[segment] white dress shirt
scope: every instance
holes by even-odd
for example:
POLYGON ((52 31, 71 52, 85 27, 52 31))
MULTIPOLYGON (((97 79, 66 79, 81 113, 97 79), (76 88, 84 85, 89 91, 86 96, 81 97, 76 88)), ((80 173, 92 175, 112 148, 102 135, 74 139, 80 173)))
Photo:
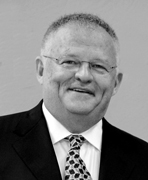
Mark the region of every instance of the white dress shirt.
MULTIPOLYGON (((93 180, 98 180, 99 175, 100 163, 101 146, 102 136, 102 120, 88 130, 80 134, 86 139, 86 140, 82 146, 81 145, 80 153, 80 157, 82 158, 86 165, 87 170, 89 171, 93 180)), ((65 174, 64 176, 65 171, 65 167, 66 157, 68 152, 70 148, 69 142, 66 140, 64 138, 72 134, 57 120, 51 115, 43 103, 43 107, 42 105, 44 115, 47 122, 47 124, 55 152, 59 166, 62 178, 64 180, 65 174)))

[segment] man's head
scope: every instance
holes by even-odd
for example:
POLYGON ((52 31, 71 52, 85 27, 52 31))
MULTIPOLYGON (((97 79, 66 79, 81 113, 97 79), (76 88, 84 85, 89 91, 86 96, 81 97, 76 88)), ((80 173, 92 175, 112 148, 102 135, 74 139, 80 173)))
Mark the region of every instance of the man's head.
POLYGON ((80 14, 72 14, 64 16, 63 16, 57 20, 52 23, 48 28, 43 38, 42 43, 42 45, 41 54, 43 49, 43 51, 45 50, 45 46, 48 41, 48 40, 52 34, 57 32, 59 28, 66 26, 64 25, 72 24, 76 24, 84 27, 87 28, 89 27, 94 29, 95 28, 99 27, 99 26, 103 28, 112 38, 116 51, 116 54, 117 64, 119 60, 119 46, 118 37, 116 35, 115 31, 111 28, 109 24, 108 24, 103 20, 97 16, 90 14, 78 13, 80 14))
POLYGON ((95 124, 104 116, 111 98, 117 91, 123 75, 117 71, 118 53, 118 40, 112 28, 102 20, 95 16, 88 14, 73 14, 71 15, 62 17, 51 25, 48 29, 44 37, 42 45, 41 56, 37 58, 37 74, 38 80, 43 86, 43 97, 45 105, 50 112, 52 114, 68 129, 74 132, 78 131, 78 132, 86 130, 95 124))

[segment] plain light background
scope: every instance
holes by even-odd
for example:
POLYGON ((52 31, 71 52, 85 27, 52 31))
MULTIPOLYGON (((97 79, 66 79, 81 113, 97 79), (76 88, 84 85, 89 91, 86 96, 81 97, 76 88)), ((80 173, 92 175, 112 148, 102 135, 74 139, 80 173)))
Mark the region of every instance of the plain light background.
POLYGON ((83 12, 96 14, 101 17, 111 25, 115 30, 120 40, 121 52, 121 60, 120 67, 124 74, 123 82, 117 94, 113 97, 106 115, 109 122, 122 129, 147 141, 148 141, 148 0, 30 0, 26 1, 22 0, 0 0, 0 115, 3 115, 28 110, 37 104, 42 99, 42 90, 36 79, 35 70, 35 58, 40 52, 40 47, 42 38, 49 24, 61 15, 76 12, 83 12))

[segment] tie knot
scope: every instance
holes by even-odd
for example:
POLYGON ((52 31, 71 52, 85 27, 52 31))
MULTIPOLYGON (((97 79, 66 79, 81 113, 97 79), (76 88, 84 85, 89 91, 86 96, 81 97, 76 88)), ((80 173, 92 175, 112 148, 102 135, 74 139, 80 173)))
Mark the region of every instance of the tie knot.
POLYGON ((85 139, 82 135, 70 135, 68 138, 68 139, 70 143, 70 147, 73 148, 78 148, 79 149, 83 143, 84 143, 85 139))

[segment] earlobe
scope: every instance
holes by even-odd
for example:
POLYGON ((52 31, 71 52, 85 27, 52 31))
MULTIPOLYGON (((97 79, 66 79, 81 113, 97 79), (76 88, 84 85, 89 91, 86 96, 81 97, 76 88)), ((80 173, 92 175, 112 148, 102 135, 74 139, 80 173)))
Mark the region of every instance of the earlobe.
POLYGON ((44 66, 43 62, 41 58, 42 57, 37 57, 36 60, 36 73, 37 79, 41 85, 43 82, 43 78, 44 66))
POLYGON ((114 96, 117 92, 119 88, 123 78, 123 73, 119 72, 116 76, 115 86, 114 87, 113 94, 114 96))

